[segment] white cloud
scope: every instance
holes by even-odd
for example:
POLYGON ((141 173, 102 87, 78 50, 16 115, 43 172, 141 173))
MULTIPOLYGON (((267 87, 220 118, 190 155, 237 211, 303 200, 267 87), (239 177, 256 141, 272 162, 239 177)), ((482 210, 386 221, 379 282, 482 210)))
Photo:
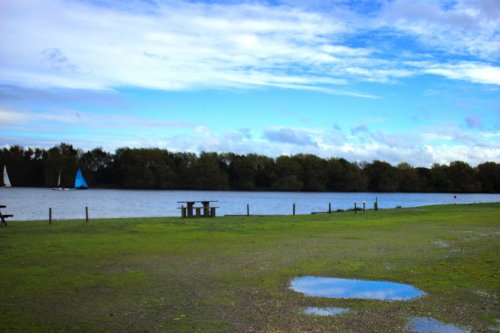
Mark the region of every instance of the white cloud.
POLYGON ((143 8, 137 2, 132 10, 122 10, 71 1, 55 0, 36 0, 3 4, 4 28, 0 32, 3 43, 10 46, 0 50, 3 81, 12 84, 51 87, 94 89, 106 89, 128 86, 156 89, 175 90, 211 87, 238 87, 269 86, 316 89, 330 93, 343 94, 349 91, 322 88, 318 85, 344 84, 344 80, 330 74, 326 76, 322 74, 322 65, 341 61, 345 57, 363 56, 372 53, 368 50, 332 44, 332 36, 347 30, 345 23, 340 20, 332 20, 320 14, 307 12, 289 7, 269 7, 246 4, 228 5, 214 4, 208 5, 179 2, 160 2, 157 8, 143 8))
POLYGON ((468 80, 479 83, 498 84, 498 68, 484 61, 499 54, 498 15, 492 14, 491 7, 498 8, 487 1, 476 5, 472 2, 461 1, 451 9, 444 9, 433 2, 398 0, 391 2, 377 15, 367 17, 351 10, 341 1, 332 1, 327 12, 319 11, 315 6, 307 8, 288 5, 195 3, 176 1, 160 1, 153 3, 138 1, 126 2, 110 1, 111 5, 100 5, 96 2, 81 2, 70 0, 24 0, 2 2, 0 9, 0 38, 4 46, 0 50, 1 83, 25 86, 99 90, 123 87, 169 90, 224 88, 279 87, 289 89, 311 90, 356 97, 376 97, 370 94, 351 90, 347 85, 353 81, 389 82, 423 73, 437 74, 452 79, 468 80), (429 48, 475 55, 485 60, 451 66, 434 59, 424 70, 407 64, 390 43, 364 47, 349 45, 349 37, 358 34, 377 34, 380 27, 415 35, 429 48))
POLYGON ((498 59, 500 55, 500 41, 498 37, 500 22, 500 3, 495 0, 458 0, 453 2, 445 1, 431 1, 395 0, 386 2, 380 18, 382 25, 391 27, 403 32, 412 34, 422 42, 425 46, 434 48, 449 53, 457 53, 465 55, 474 55, 486 59, 498 59))
POLYGON ((123 115, 108 113, 93 113, 64 109, 45 112, 18 111, 4 108, 0 110, 0 129, 9 130, 26 128, 27 130, 31 130, 36 126, 38 132, 42 126, 47 130, 58 128, 62 128, 66 131, 77 129, 93 130, 98 129, 115 130, 113 129, 139 131, 143 130, 189 128, 193 127, 194 123, 186 121, 171 121, 149 117, 136 116, 132 115, 123 115))
POLYGON ((239 129, 219 133, 204 125, 199 125, 183 129, 181 133, 174 133, 170 131, 135 131, 130 134, 116 133, 112 134, 107 130, 94 129, 85 131, 85 136, 62 132, 39 132, 32 135, 10 134, 0 134, 0 145, 7 143, 33 147, 42 147, 47 148, 63 142, 71 142, 75 147, 90 149, 100 146, 107 150, 112 151, 120 147, 159 147, 174 151, 199 153, 203 151, 230 152, 243 154, 256 153, 273 157, 303 153, 315 154, 324 158, 341 157, 351 161, 362 161, 383 160, 395 165, 404 160, 414 166, 430 166, 434 163, 447 163, 457 160, 462 160, 474 165, 489 161, 500 163, 500 144, 485 144, 498 138, 498 132, 485 133, 473 142, 466 139, 455 144, 452 137, 430 135, 432 130, 437 133, 443 129, 428 129, 427 133, 411 135, 406 133, 367 132, 371 140, 366 141, 344 135, 340 129, 331 130, 312 128, 285 128, 292 132, 283 131, 278 128, 264 129, 260 135, 256 135, 255 130, 239 129), (273 129, 278 139, 264 135, 273 129))

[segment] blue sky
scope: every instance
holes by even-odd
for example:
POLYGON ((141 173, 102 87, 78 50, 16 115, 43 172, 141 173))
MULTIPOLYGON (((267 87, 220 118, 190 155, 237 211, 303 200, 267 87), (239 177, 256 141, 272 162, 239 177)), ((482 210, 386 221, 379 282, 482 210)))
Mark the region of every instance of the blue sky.
POLYGON ((343 157, 351 161, 384 160, 394 164, 405 161, 415 166, 426 166, 460 159, 474 165, 487 161, 500 162, 500 4, 498 0, 405 0, 355 1, 345 0, 303 1, 293 0, 271 1, 61 0, 19 0, 0 2, 0 146, 50 147, 63 141, 83 149, 102 147, 110 152, 119 147, 160 147, 175 151, 257 153, 273 156, 284 154, 311 153, 324 157, 343 157))

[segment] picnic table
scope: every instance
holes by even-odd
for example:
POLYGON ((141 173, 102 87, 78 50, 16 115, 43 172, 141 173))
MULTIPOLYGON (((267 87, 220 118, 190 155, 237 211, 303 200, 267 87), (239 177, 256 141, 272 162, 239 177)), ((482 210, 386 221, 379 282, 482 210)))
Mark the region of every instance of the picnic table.
POLYGON ((179 201, 176 203, 186 204, 185 208, 183 204, 180 208, 181 210, 181 217, 185 218, 186 217, 216 217, 216 208, 219 207, 210 206, 210 203, 215 202, 219 202, 215 200, 202 200, 200 201, 179 201), (200 203, 201 206, 194 207, 196 203, 200 203), (203 209, 203 214, 201 213, 203 209))
MULTIPOLYGON (((11 214, 4 214, 0 211, 0 227, 4 227, 3 226, 7 227, 7 223, 5 219, 14 216, 11 214)), ((6 205, 0 205, 0 209, 3 208, 6 208, 6 205)))

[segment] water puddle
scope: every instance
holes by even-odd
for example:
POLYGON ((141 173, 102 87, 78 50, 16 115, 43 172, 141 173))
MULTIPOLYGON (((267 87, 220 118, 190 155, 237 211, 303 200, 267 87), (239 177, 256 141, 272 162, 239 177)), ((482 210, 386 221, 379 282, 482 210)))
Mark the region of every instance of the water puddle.
POLYGON ((344 314, 350 311, 350 309, 348 308, 332 307, 325 307, 321 308, 317 307, 309 307, 305 309, 304 309, 303 313, 308 315, 325 316, 335 316, 344 314))
POLYGON ((295 291, 302 293, 307 296, 319 297, 336 298, 376 299, 379 300, 409 300, 424 295, 424 292, 408 284, 380 281, 374 281, 350 279, 307 276, 303 277, 292 279, 290 288, 295 291))
POLYGON ((434 243, 437 247, 444 248, 449 248, 450 246, 450 244, 448 242, 440 240, 436 241, 434 243))
POLYGON ((436 332, 441 333, 466 333, 471 331, 452 324, 447 324, 432 318, 422 317, 414 317, 410 319, 408 324, 408 328, 411 332, 420 333, 432 333, 436 332))

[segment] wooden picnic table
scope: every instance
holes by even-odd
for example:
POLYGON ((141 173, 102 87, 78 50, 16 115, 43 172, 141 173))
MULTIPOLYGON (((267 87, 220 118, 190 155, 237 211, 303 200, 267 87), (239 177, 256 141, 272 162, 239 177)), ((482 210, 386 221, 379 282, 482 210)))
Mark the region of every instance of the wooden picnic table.
POLYGON ((196 212, 196 217, 215 217, 215 211, 217 207, 210 206, 210 203, 219 201, 215 200, 198 200, 196 201, 179 201, 176 203, 185 203, 187 207, 181 206, 181 217, 195 217, 194 212, 196 212), (197 203, 201 203, 202 206, 198 207, 193 206, 197 203), (200 213, 203 208, 203 215, 200 213))
MULTIPOLYGON (((3 214, 0 210, 0 227, 4 227, 3 226, 7 227, 7 223, 5 219, 11 217, 15 216, 11 214, 3 214)), ((2 208, 6 208, 6 205, 0 205, 0 209, 2 208)))

